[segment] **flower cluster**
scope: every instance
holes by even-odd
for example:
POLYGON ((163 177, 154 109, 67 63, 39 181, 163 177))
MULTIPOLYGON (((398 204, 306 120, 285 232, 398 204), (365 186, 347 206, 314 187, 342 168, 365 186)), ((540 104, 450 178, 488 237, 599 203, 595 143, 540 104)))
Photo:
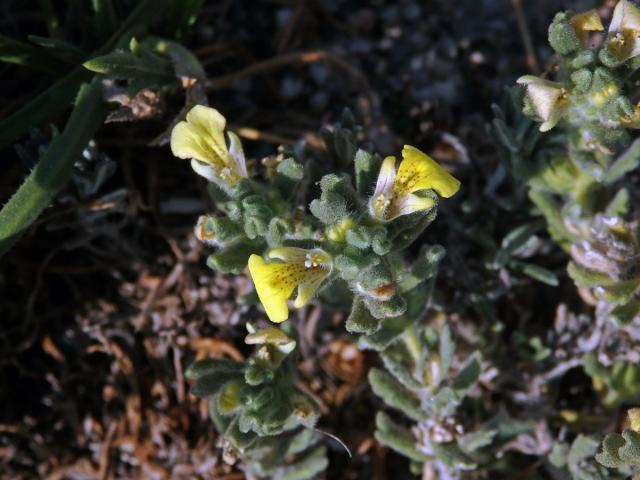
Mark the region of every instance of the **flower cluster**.
MULTIPOLYGON (((312 212, 325 226, 314 230, 312 226, 316 221, 301 219, 295 214, 301 205, 286 205, 286 199, 276 183, 266 190, 248 177, 243 149, 237 135, 228 131, 229 146, 224 140, 225 118, 215 109, 198 105, 187 114, 186 120, 175 125, 171 138, 171 147, 175 156, 191 160, 194 171, 206 178, 227 195, 227 204, 234 201, 239 205, 228 211, 227 219, 204 217, 198 222, 197 235, 203 240, 222 249, 236 247, 243 242, 241 228, 234 229, 228 220, 242 220, 245 234, 244 244, 255 245, 245 249, 246 261, 259 298, 270 320, 280 323, 289 317, 288 301, 295 291, 294 307, 299 308, 307 304, 321 287, 326 287, 331 280, 345 280, 352 284, 352 290, 382 302, 389 302, 396 292, 394 274, 389 270, 385 255, 392 250, 392 236, 399 242, 412 228, 414 237, 425 226, 419 221, 435 210, 439 197, 449 198, 459 190, 460 182, 424 153, 408 144, 402 149, 402 159, 397 167, 395 157, 388 157, 378 164, 370 154, 360 150, 356 169, 366 162, 367 171, 371 172, 377 166, 377 179, 369 185, 363 183, 361 192, 357 192, 343 179, 329 175, 320 181, 324 196, 310 204, 312 212), (263 221, 247 220, 247 214, 251 209, 263 211, 263 221), (366 270, 366 278, 348 273, 353 268, 366 270), (364 259, 371 250, 375 256, 374 263, 364 259), (252 225, 253 239, 246 231, 247 222, 252 225), (261 235, 266 235, 268 249, 260 240, 261 235), (403 222, 401 217, 411 219, 403 222)), ((268 175, 267 179, 277 182, 279 175, 268 175)), ((395 316, 404 310, 386 309, 395 316)), ((289 167, 297 165, 294 159, 288 159, 289 167)), ((281 161, 276 170, 285 165, 288 161, 281 161)))

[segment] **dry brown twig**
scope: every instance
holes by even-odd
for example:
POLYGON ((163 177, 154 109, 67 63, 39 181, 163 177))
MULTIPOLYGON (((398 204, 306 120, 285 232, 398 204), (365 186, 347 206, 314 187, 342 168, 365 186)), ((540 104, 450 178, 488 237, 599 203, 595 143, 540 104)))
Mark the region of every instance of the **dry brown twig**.
POLYGON ((528 66, 532 73, 536 74, 540 73, 540 68, 536 56, 528 26, 522 5, 522 0, 511 0, 519 30, 522 38, 526 54, 526 61, 528 66))

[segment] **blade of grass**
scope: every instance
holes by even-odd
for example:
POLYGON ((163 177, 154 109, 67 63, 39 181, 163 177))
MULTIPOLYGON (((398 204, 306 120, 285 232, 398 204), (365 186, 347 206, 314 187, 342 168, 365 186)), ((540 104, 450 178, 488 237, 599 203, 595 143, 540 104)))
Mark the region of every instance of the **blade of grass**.
POLYGON ((62 133, 54 139, 34 169, 16 192, 0 211, 0 255, 6 253, 39 215, 52 201, 55 196, 67 183, 72 173, 74 164, 96 131, 102 124, 109 110, 102 98, 101 84, 94 82, 81 88, 76 105, 62 133))
POLYGON ((83 64, 86 69, 97 73, 104 74, 110 78, 121 79, 130 79, 139 81, 154 82, 160 85, 170 82, 175 79, 171 64, 166 59, 156 55, 157 58, 144 58, 128 52, 118 52, 116 51, 105 55, 93 58, 83 64))

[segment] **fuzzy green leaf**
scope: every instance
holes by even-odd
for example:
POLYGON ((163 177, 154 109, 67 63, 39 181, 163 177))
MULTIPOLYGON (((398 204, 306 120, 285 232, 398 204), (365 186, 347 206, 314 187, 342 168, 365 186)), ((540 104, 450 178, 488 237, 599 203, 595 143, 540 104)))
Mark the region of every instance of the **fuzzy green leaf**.
POLYGON ((620 179, 630 172, 636 169, 640 163, 640 139, 636 139, 611 165, 604 175, 602 180, 606 184, 610 184, 620 179))
POLYGON ((424 414, 421 409, 419 400, 408 390, 396 380, 391 375, 384 371, 374 368, 369 373, 368 378, 374 392, 384 400, 389 405, 401 411, 410 418, 416 421, 420 421, 424 419, 424 414))
POLYGON ((433 460, 433 457, 427 455, 419 451, 416 447, 417 441, 410 431, 398 425, 384 412, 378 412, 376 416, 376 429, 375 436, 376 440, 397 452, 415 461, 425 463, 433 460))
POLYGON ((381 321, 372 316, 368 310, 364 305, 363 301, 356 295, 354 299, 350 314, 346 322, 345 327, 349 333, 363 333, 369 335, 374 333, 381 327, 381 321))
POLYGON ((242 374, 244 367, 243 363, 234 361, 229 359, 222 359, 210 358, 194 362, 188 367, 185 373, 186 378, 193 380, 197 380, 206 375, 212 374, 218 371, 234 372, 242 374))
POLYGON ((326 447, 322 446, 318 446, 297 460, 291 465, 282 470, 281 476, 274 477, 283 480, 307 480, 315 478, 328 467, 328 460, 326 456, 326 447))
POLYGON ((83 64, 85 68, 93 72, 105 75, 114 79, 123 79, 155 85, 160 85, 173 82, 175 77, 172 67, 169 61, 158 56, 150 57, 141 57, 128 52, 121 51, 117 51, 101 56, 92 58, 83 64))
POLYGON ((211 255, 207 259, 207 265, 214 270, 224 273, 241 273, 247 265, 249 256, 254 253, 259 254, 267 247, 258 240, 254 242, 248 240, 240 239, 239 240, 225 247, 216 253, 211 255))
POLYGON ((439 384, 447 378, 455 350, 455 346, 449 326, 445 325, 440 333, 439 342, 439 347, 440 367, 438 373, 438 377, 435 381, 439 384))

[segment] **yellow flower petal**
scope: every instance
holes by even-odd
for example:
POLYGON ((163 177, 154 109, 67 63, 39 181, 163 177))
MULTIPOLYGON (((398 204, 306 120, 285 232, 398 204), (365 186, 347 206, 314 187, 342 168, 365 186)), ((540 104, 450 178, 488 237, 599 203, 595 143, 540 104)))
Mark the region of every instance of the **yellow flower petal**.
POLYGON ((248 262, 248 266, 259 298, 266 311, 267 315, 272 322, 279 323, 285 321, 289 316, 287 301, 298 284, 296 272, 292 272, 290 264, 278 263, 266 263, 259 255, 251 255, 248 262))
POLYGON ((297 309, 309 302, 326 277, 330 274, 332 267, 332 259, 327 253, 318 249, 309 250, 293 247, 283 247, 269 251, 268 257, 284 260, 284 262, 267 263, 259 255, 251 255, 248 264, 250 272, 256 288, 257 293, 271 321, 278 323, 288 319, 288 311, 287 302, 297 286, 298 292, 294 305, 297 309))
POLYGON ((313 297, 320 286, 326 275, 316 275, 316 278, 309 282, 300 284, 298 288, 297 296, 293 306, 296 308, 300 308, 307 304, 313 297))
POLYGON ((179 122, 172 131, 171 138, 171 147, 173 154, 177 157, 192 160, 192 166, 196 172, 211 181, 220 181, 224 184, 232 186, 248 176, 244 154, 239 138, 233 132, 228 132, 230 147, 225 143, 224 130, 227 120, 215 109, 197 104, 189 112, 186 117, 186 121, 179 122))
POLYGON ((171 147, 173 154, 177 157, 187 159, 196 159, 213 165, 218 169, 224 168, 229 162, 229 153, 225 142, 223 133, 226 122, 223 116, 216 109, 200 105, 195 105, 186 116, 186 121, 179 122, 172 131, 171 140, 171 147))
POLYGON ((460 186, 460 182, 446 171, 430 157, 416 148, 405 144, 402 153, 403 159, 399 167, 393 186, 395 198, 401 198, 420 190, 428 189, 432 189, 444 198, 449 198, 457 192, 460 186))
POLYGON ((370 212, 372 216, 381 220, 388 220, 390 212, 393 208, 393 202, 394 198, 393 187, 396 176, 396 170, 395 166, 396 160, 394 156, 389 156, 384 159, 381 165, 375 189, 369 203, 370 212))
POLYGON ((551 113, 547 120, 542 123, 539 128, 540 132, 545 132, 550 130, 555 127, 562 117, 564 112, 560 109, 554 109, 551 113))
POLYGON ((394 181, 396 177, 396 170, 395 166, 396 162, 396 158, 393 156, 388 156, 382 162, 376 185, 375 191, 373 196, 375 197, 383 193, 391 190, 394 181))
POLYGON ((239 137, 233 132, 229 131, 227 133, 229 140, 229 151, 230 157, 235 165, 235 168, 242 177, 248 177, 248 174, 244 152, 239 137))
POLYGON ((206 163, 210 163, 208 150, 206 145, 198 136, 187 122, 181 120, 173 129, 171 135, 171 149, 174 156, 184 159, 196 159, 206 163))
POLYGON ((204 137, 210 137, 216 146, 221 147, 226 151, 226 146, 223 132, 226 125, 226 120, 218 110, 202 105, 195 105, 188 113, 186 117, 187 123, 190 124, 196 133, 204 137))

